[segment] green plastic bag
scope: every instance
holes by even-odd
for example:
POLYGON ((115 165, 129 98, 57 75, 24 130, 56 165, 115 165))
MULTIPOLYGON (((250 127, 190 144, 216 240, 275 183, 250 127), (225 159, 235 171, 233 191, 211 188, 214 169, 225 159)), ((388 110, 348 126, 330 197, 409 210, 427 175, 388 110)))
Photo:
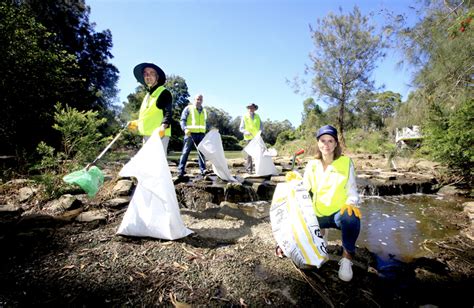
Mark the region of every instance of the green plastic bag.
POLYGON ((100 186, 104 183, 104 176, 101 170, 95 166, 91 166, 88 170, 84 169, 70 173, 63 177, 63 179, 66 183, 79 185, 88 195, 90 197, 94 197, 98 191, 100 186))

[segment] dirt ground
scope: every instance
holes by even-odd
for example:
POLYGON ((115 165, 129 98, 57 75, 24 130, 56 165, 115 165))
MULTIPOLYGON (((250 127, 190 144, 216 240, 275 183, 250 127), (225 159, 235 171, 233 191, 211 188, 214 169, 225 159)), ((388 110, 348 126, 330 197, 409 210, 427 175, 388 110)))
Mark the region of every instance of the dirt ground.
MULTIPOLYGON (((268 216, 260 219, 230 211, 222 217, 219 207, 209 207, 205 210, 181 209, 184 223, 195 232, 188 237, 175 241, 119 236, 115 234, 125 209, 109 211, 106 220, 85 223, 71 222, 44 215, 21 216, 17 214, 1 214, 0 219, 0 307, 33 306, 145 306, 258 307, 262 306, 359 307, 417 307, 425 305, 465 307, 474 306, 474 299, 470 294, 474 288, 474 242, 467 237, 460 235, 435 242, 425 241, 426 255, 409 263, 394 262, 389 266, 381 267, 375 256, 365 248, 358 248, 354 264, 354 279, 349 283, 340 281, 336 275, 341 251, 340 242, 329 242, 330 260, 319 269, 301 271, 288 258, 280 259, 274 256, 275 245, 268 216)), ((467 216, 452 217, 453 222, 460 230, 469 226, 467 216)), ((432 215, 444 215, 438 211, 432 215)))

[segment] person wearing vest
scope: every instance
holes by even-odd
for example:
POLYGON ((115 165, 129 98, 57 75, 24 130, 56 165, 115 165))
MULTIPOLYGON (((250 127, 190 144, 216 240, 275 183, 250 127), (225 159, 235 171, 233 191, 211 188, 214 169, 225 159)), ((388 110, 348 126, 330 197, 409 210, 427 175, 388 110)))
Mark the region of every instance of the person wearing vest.
MULTIPOLYGON (((263 125, 259 115, 254 112, 258 109, 258 105, 253 103, 247 106, 248 113, 242 117, 239 129, 243 135, 244 139, 248 144, 258 132, 263 130, 263 125)), ((245 168, 248 173, 253 173, 253 166, 252 157, 246 153, 246 159, 245 168)))
POLYGON ((145 143, 157 128, 161 139, 165 153, 167 153, 168 144, 171 134, 172 106, 172 95, 170 91, 164 87, 166 76, 163 70, 153 63, 140 63, 133 70, 135 78, 146 88, 147 92, 140 107, 138 120, 129 122, 128 126, 131 131, 137 131, 143 137, 145 143))
MULTIPOLYGON (((203 96, 199 93, 195 98, 194 104, 190 104, 184 108, 181 116, 180 123, 182 129, 185 133, 183 141, 183 148, 178 167, 178 178, 184 177, 185 173, 185 168, 189 154, 193 146, 195 146, 197 151, 197 146, 204 137, 207 130, 207 110, 202 106, 203 96)), ((198 159, 200 171, 203 176, 206 174, 206 165, 204 159, 204 155, 200 152, 198 152, 198 159)))
MULTIPOLYGON (((351 259, 355 252, 355 244, 360 231, 360 224, 361 214, 358 207, 359 199, 356 183, 356 177, 353 163, 350 158, 341 155, 342 151, 338 140, 337 131, 333 126, 325 125, 319 129, 316 135, 318 148, 317 148, 316 159, 309 161, 305 169, 303 179, 303 184, 308 190, 313 202, 313 207, 323 234, 325 239, 327 238, 327 228, 335 228, 341 230, 343 251, 343 255, 339 263, 340 266, 338 274, 339 278, 344 281, 350 281, 353 275, 351 259)), ((276 252, 279 257, 282 252, 278 246, 276 252)))

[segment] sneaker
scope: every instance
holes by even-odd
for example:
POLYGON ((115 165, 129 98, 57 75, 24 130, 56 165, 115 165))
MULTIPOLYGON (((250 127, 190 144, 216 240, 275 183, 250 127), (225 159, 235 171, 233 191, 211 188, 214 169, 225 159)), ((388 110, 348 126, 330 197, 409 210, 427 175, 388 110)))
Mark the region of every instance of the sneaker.
POLYGON ((353 276, 352 266, 352 262, 347 258, 342 258, 339 262, 340 267, 339 270, 338 275, 341 280, 343 281, 350 282, 353 276))

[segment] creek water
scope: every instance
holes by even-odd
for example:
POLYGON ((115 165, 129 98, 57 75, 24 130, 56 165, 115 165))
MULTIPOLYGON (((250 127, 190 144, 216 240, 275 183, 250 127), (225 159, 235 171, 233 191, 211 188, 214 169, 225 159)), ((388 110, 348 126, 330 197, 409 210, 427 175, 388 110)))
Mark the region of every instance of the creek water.
MULTIPOLYGON (((428 239, 440 239, 454 235, 459 232, 448 221, 443 219, 444 215, 434 215, 440 210, 447 215, 454 215, 460 211, 456 201, 444 199, 435 195, 415 194, 411 195, 390 196, 382 197, 374 196, 364 197, 361 206, 363 217, 361 225, 361 232, 357 244, 368 249, 382 259, 397 259, 403 261, 408 261, 424 254, 422 243, 428 239)), ((340 239, 340 232, 331 230, 329 240, 340 239)))

